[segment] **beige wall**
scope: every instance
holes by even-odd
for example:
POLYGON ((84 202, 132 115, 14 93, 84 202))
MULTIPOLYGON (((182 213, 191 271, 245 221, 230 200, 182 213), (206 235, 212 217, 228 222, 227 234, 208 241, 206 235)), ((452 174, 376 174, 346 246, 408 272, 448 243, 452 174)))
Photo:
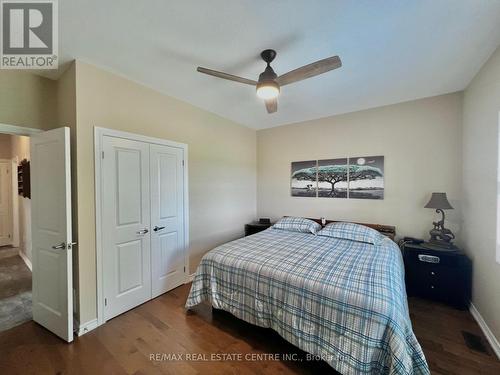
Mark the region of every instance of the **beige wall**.
POLYGON ((473 302, 476 307, 498 340, 500 340, 500 264, 495 261, 495 251, 500 245, 500 239, 496 236, 499 224, 497 213, 499 178, 497 174, 499 155, 498 143, 499 135, 500 89, 500 49, 497 50, 472 81, 465 91, 463 113, 463 197, 464 241, 467 251, 473 260, 473 302))
POLYGON ((11 136, 8 134, 1 134, 0 132, 0 159, 11 159, 11 136))
POLYGON ((35 75, 29 72, 8 70, 0 70, 0 123, 11 125, 22 126, 31 128, 48 129, 55 127, 56 117, 56 85, 55 81, 35 75))
POLYGON ((250 129, 110 73, 80 62, 76 62, 76 94, 78 210, 78 229, 80 322, 86 322, 96 317, 96 284, 94 182, 94 152, 93 127, 97 126, 115 129, 186 143, 189 147, 190 260, 190 273, 194 271, 202 255, 215 246, 243 235, 243 224, 255 218, 256 210, 256 132, 250 129))
POLYGON ((461 181, 461 137, 462 93, 455 93, 306 122, 258 131, 258 192, 258 217, 268 216, 274 219, 284 215, 294 215, 363 222, 396 225, 398 234, 428 238, 428 233, 436 216, 432 211, 423 207, 433 191, 444 191, 457 209, 448 213, 449 226, 459 232, 461 181), (294 161, 363 156, 385 155, 385 199, 379 200, 290 197, 290 163, 294 161))

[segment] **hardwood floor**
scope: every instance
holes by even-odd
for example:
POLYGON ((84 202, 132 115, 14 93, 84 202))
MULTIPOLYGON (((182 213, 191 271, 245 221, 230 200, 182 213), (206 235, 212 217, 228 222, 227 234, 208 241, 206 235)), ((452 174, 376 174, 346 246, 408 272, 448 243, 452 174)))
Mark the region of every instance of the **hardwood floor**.
MULTIPOLYGON (((180 287, 114 319, 70 344, 65 343, 33 322, 26 323, 0 334, 0 374, 198 374, 319 374, 335 373, 325 362, 275 361, 203 361, 203 352, 209 359, 212 352, 220 359, 223 355, 262 355, 268 353, 292 353, 299 357, 304 354, 271 331, 247 324, 224 312, 214 312, 206 305, 198 306, 195 311, 186 313, 183 307, 190 285, 180 287), (198 354, 197 360, 186 361, 185 353, 198 354), (183 356, 182 360, 165 360, 167 354, 183 356), (150 356, 158 356, 153 361, 150 356)), ((463 339, 462 330, 482 336, 481 331, 469 313, 419 299, 410 299, 410 309, 415 332, 423 348, 433 374, 500 374, 500 363, 488 346, 489 354, 475 352, 467 347, 463 339)))

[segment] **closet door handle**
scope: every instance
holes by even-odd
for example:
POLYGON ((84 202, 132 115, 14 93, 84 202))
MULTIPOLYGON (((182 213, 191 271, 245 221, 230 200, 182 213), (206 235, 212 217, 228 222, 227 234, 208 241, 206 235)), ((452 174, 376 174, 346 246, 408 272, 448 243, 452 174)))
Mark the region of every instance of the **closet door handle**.
POLYGON ((142 230, 135 232, 139 235, 144 235, 148 233, 149 231, 147 228, 143 230, 142 230))
POLYGON ((153 230, 156 232, 160 231, 166 228, 163 226, 161 227, 155 226, 153 230))

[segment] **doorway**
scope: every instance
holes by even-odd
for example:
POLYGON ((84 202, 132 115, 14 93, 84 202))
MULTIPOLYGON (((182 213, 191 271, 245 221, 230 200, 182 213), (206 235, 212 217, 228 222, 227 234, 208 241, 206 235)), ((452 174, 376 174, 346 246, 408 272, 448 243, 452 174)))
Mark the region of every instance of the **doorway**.
POLYGON ((9 201, 3 205, 1 231, 7 233, 8 244, 0 250, 0 267, 5 267, 0 274, 0 291, 10 291, 9 300, 0 300, 0 323, 5 323, 0 328, 8 329, 27 320, 31 319, 68 342, 73 341, 73 299, 72 276, 72 251, 73 245, 71 233, 71 197, 69 128, 59 128, 46 131, 0 124, 1 139, 5 141, 0 149, 11 162, 11 168, 2 164, 2 192, 8 191, 9 201))
POLYGON ((31 216, 31 204, 29 176, 30 170, 30 141, 28 136, 0 133, 0 332, 9 329, 32 319, 32 277, 31 273, 32 265, 31 216))

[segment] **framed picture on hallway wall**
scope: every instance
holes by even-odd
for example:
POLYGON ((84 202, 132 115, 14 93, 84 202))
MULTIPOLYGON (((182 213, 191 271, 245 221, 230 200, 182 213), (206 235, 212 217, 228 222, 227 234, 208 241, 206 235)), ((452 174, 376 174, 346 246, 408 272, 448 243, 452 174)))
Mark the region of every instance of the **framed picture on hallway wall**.
POLYGON ((291 195, 297 197, 317 197, 317 160, 307 161, 291 162, 291 195))

